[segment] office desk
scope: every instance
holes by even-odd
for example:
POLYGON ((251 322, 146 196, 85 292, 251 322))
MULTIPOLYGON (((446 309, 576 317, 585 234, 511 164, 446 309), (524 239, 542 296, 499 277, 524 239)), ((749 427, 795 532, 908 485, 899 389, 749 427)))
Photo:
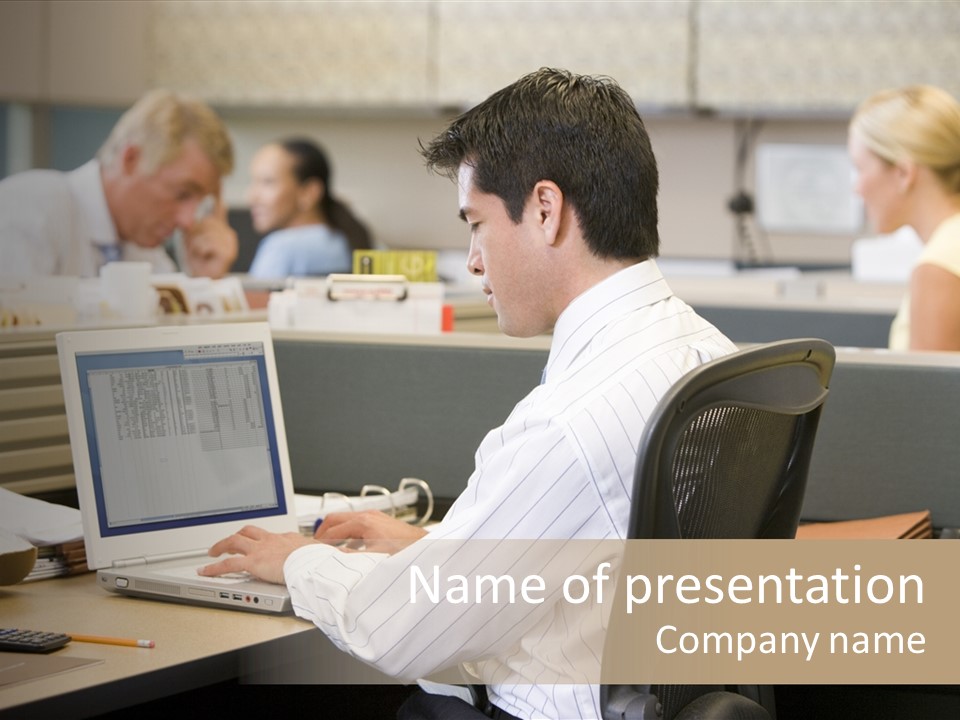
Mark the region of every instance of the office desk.
POLYGON ((233 679, 246 683, 388 683, 392 680, 338 651, 314 625, 293 616, 272 616, 124 597, 108 593, 97 587, 95 573, 0 588, 0 626, 155 640, 156 648, 147 649, 72 642, 52 655, 103 660, 99 663, 11 686, 0 685, 0 717, 7 719, 86 717, 233 679))

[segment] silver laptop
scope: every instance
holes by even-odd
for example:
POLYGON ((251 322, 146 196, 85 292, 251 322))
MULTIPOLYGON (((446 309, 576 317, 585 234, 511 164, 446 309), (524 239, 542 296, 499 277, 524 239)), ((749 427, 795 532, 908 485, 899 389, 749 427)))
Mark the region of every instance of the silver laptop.
POLYGON ((108 591, 144 597, 271 613, 290 612, 290 599, 286 587, 257 581, 243 573, 214 579, 198 576, 195 569, 212 561, 206 551, 212 544, 251 523, 279 533, 298 530, 270 329, 263 322, 67 332, 56 335, 88 565, 98 571, 98 584, 108 591))

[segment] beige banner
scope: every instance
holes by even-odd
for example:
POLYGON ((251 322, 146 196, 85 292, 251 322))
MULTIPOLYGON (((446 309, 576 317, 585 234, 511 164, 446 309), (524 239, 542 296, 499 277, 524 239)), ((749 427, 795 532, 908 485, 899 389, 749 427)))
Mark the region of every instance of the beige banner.
POLYGON ((956 661, 960 627, 955 618, 960 596, 960 544, 947 541, 780 541, 687 540, 681 541, 629 541, 604 650, 602 677, 603 683, 658 683, 935 684, 960 682, 960 666, 956 661), (647 580, 654 580, 647 598, 647 580))
POLYGON ((415 543, 391 558, 403 568, 388 592, 397 596, 392 622, 409 627, 410 643, 432 647, 432 632, 445 647, 448 635, 466 636, 458 658, 479 682, 629 684, 960 684, 960 666, 955 659, 960 640, 956 611, 960 598, 960 543, 943 540, 834 540, 458 541, 434 540, 415 543))

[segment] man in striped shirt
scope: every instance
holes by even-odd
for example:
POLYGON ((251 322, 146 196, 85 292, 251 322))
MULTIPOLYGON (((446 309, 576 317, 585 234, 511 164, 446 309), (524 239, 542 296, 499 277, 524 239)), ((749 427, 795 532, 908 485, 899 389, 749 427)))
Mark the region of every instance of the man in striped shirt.
MULTIPOLYGON (((438 526, 422 539, 423 531, 374 512, 327 517, 317 534, 320 543, 248 528, 212 547, 211 554, 241 553, 207 567, 208 575, 243 570, 289 586, 297 614, 316 623, 341 648, 392 675, 414 679, 463 662, 489 690, 488 716, 502 718, 600 718, 597 676, 566 667, 567 682, 543 681, 561 658, 590 656, 600 628, 553 595, 545 603, 459 604, 432 598, 426 583, 411 587, 411 566, 448 578, 469 568, 467 544, 450 549, 439 540, 513 540, 618 539, 625 538, 637 445, 647 417, 665 391, 689 369, 736 350, 732 343, 672 293, 653 260, 658 253, 656 163, 644 125, 628 95, 613 80, 544 69, 527 75, 462 115, 422 150, 429 168, 457 180, 460 216, 470 228, 469 270, 477 276, 505 334, 524 337, 554 332, 543 379, 481 443, 467 487, 438 526), (365 542, 363 552, 344 552, 332 545, 347 538, 365 542), (386 539, 411 542, 399 551, 386 539)), ((456 717, 455 700, 418 695, 409 700, 400 717, 456 717)), ((463 702, 463 717, 483 716, 463 702)))

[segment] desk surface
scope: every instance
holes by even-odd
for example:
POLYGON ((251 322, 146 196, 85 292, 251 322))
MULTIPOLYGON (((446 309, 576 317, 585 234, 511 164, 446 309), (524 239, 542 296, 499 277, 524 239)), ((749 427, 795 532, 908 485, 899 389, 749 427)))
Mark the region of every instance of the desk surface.
POLYGON ((53 654, 58 656, 104 660, 98 664, 85 666, 63 673, 0 688, 0 717, 66 717, 99 713, 236 678, 249 682, 386 682, 385 677, 339 652, 313 625, 293 616, 272 616, 124 597, 108 593, 97 587, 93 572, 79 576, 0 587, 0 626, 155 640, 156 648, 146 649, 73 642, 53 654), (299 667, 300 675, 289 670, 299 667))

